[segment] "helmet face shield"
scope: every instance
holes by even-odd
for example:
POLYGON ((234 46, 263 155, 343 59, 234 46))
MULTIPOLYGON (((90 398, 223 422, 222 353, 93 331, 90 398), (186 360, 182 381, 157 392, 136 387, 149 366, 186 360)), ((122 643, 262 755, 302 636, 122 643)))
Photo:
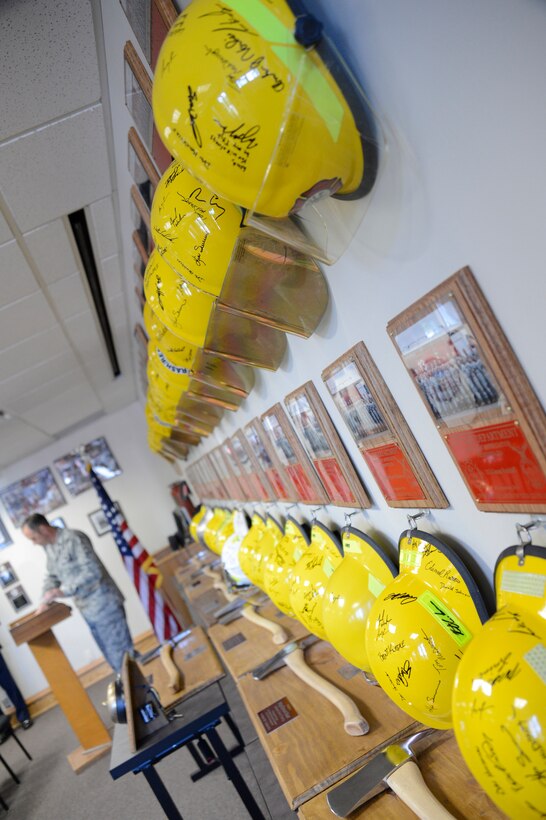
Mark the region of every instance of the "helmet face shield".
POLYGON ((158 59, 153 88, 153 109, 157 130, 169 151, 220 196, 251 210, 274 217, 288 216, 312 198, 330 195, 361 196, 370 190, 375 179, 377 156, 373 122, 360 110, 351 111, 360 96, 322 38, 316 48, 304 48, 296 39, 297 20, 286 0, 231 0, 220 5, 210 0, 194 0, 173 25, 164 42, 158 59), (344 84, 353 86, 352 93, 343 93, 344 84))

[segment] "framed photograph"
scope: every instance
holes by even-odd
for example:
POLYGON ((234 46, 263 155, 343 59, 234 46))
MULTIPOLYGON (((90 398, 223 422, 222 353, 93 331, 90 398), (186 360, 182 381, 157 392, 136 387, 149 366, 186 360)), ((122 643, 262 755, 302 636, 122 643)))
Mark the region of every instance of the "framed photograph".
POLYGON ((215 472, 226 491, 228 499, 239 500, 244 500, 242 490, 235 476, 230 471, 224 458, 220 447, 216 447, 207 454, 215 472))
POLYGON ((306 452, 328 493, 331 502, 338 506, 370 508, 371 502, 320 397, 315 385, 309 381, 286 397, 284 402, 293 425, 306 452))
POLYGON ((546 512, 546 415, 522 368, 473 275, 469 268, 463 268, 387 324, 388 331, 410 376, 459 470, 477 507, 486 511, 529 512, 546 512))
POLYGON ((234 456, 238 463, 241 473, 240 481, 245 481, 247 486, 247 491, 251 499, 257 501, 269 501, 274 500, 274 495, 265 476, 254 457, 249 445, 242 431, 238 430, 230 439, 231 447, 234 456))
POLYGON ((12 606, 15 611, 19 611, 30 604, 30 601, 24 589, 21 584, 19 584, 7 590, 6 595, 12 606))
POLYGON ((50 526, 61 528, 66 528, 65 520, 61 517, 57 517, 55 518, 50 518, 49 520, 50 526))
POLYGON ((91 487, 91 483, 86 466, 89 461, 97 476, 104 482, 109 480, 121 474, 121 470, 104 437, 99 437, 81 447, 54 461, 54 465, 70 495, 76 496, 91 487))
POLYGON ((143 201, 146 207, 150 210, 155 190, 160 180, 160 176, 151 159, 146 149, 134 127, 130 127, 128 134, 128 170, 143 201))
POLYGON ((5 562, 0 565, 0 584, 2 588, 6 588, 10 586, 19 580, 17 575, 10 562, 5 562))
POLYGON ((10 485, 0 492, 0 498, 9 516, 15 527, 20 527, 28 516, 33 513, 41 513, 45 515, 66 503, 49 467, 46 467, 21 480, 10 485))
POLYGON ((180 7, 180 1, 176 4, 170 0, 121 0, 121 4, 138 43, 150 66, 154 71, 159 51, 169 29, 175 21, 179 13, 177 6, 180 7))
POLYGON ((232 485, 234 489, 231 498, 240 501, 250 501, 255 499, 249 496, 247 484, 235 457, 230 439, 226 439, 221 445, 219 449, 220 455, 223 459, 226 465, 227 470, 232 480, 232 485))
POLYGON ((0 550, 12 544, 13 542, 2 520, 0 518, 0 550))
POLYGON ((383 378, 364 344, 359 342, 324 370, 322 378, 340 414, 389 506, 404 508, 444 508, 448 506, 448 502, 410 429, 383 378))
POLYGON ((277 499, 281 501, 296 502, 298 498, 293 486, 276 454, 274 449, 267 436, 259 419, 254 419, 245 426, 244 434, 255 459, 269 483, 277 499))
POLYGON ((329 498, 306 453, 291 427, 289 420, 281 404, 277 403, 262 415, 261 419, 265 431, 298 496, 299 500, 307 504, 329 504, 329 498))
POLYGON ((160 174, 164 173, 172 162, 172 157, 160 139, 154 124, 152 109, 152 81, 135 48, 131 41, 126 41, 124 48, 124 64, 125 102, 142 140, 147 148, 160 174))
MULTIPOLYGON (((100 508, 87 515, 97 535, 101 536, 111 531, 111 526, 102 508, 100 508)), ((114 504, 119 513, 121 512, 121 508, 117 500, 114 504)))

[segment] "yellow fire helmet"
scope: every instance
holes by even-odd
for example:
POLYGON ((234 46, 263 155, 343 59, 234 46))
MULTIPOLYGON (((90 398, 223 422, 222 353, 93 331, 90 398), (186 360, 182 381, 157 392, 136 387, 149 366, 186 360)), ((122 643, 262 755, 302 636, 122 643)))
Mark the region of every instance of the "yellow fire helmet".
POLYGON ((384 553, 375 541, 363 532, 347 526, 342 532, 343 559, 327 582, 322 609, 323 622, 328 640, 341 655, 353 665, 367 672, 371 671, 366 651, 365 640, 365 627, 372 605, 376 598, 397 574, 395 565, 384 553))
POLYGON ((144 290, 148 304, 161 321, 174 335, 195 346, 202 347, 208 352, 242 363, 273 370, 277 369, 284 355, 287 345, 286 336, 283 332, 240 315, 236 317, 228 310, 217 304, 215 297, 193 288, 164 261, 155 248, 150 255, 144 278, 144 290))
POLYGON ((217 530, 216 534, 214 551, 221 557, 226 540, 234 533, 233 510, 228 510, 228 514, 223 522, 217 530))
POLYGON ((511 547, 500 555, 495 571, 497 611, 472 641, 458 667, 453 690, 453 712, 455 735, 462 754, 471 772, 489 796, 508 817, 523 820, 544 816, 546 807, 546 559, 545 549, 529 545, 525 547, 523 563, 519 561, 520 547, 511 547))
MULTIPOLYGON (((313 333, 325 312, 329 298, 327 282, 316 261, 310 256, 252 227, 241 226, 241 210, 228 201, 220 198, 198 183, 194 176, 176 160, 160 180, 155 193, 151 211, 151 227, 156 250, 175 272, 188 282, 191 287, 217 297, 221 304, 232 311, 268 325, 305 337, 313 333)), ((290 222, 291 233, 298 232, 297 226, 290 222)))
POLYGON ((266 521, 264 517, 255 511, 251 518, 251 525, 249 530, 242 540, 240 545, 238 557, 240 566, 243 573, 252 581, 252 555, 257 545, 263 536, 266 526, 266 521))
POLYGON ((323 639, 328 640, 323 621, 323 605, 326 587, 332 575, 341 562, 343 557, 342 546, 337 536, 329 529, 319 522, 314 521, 311 528, 311 541, 308 551, 304 553, 294 567, 292 573, 292 583, 290 597, 290 605, 296 617, 314 634, 323 639))
POLYGON ((195 514, 192 518, 190 522, 189 529, 192 539, 195 543, 198 539, 197 530, 199 523, 206 514, 206 509, 205 505, 201 505, 195 514))
POLYGON ((241 566, 246 575, 249 577, 253 584, 263 589, 264 582, 263 577, 265 562, 272 551, 283 536, 283 530, 279 523, 270 515, 266 515, 265 527, 258 529, 254 538, 247 542, 245 551, 241 555, 241 566))
POLYGON ((293 517, 288 516, 285 525, 283 537, 278 541, 274 549, 266 559, 263 574, 263 587, 265 592, 278 608, 287 615, 294 616, 290 601, 293 568, 305 552, 309 549, 310 539, 304 526, 296 521, 293 517))
POLYGON ((329 41, 322 34, 322 25, 296 0, 229 0, 221 4, 208 0, 194 0, 171 27, 159 54, 153 85, 153 111, 157 129, 168 150, 219 196, 272 217, 286 216, 311 199, 332 194, 353 199, 366 194, 372 188, 377 172, 377 151, 374 124, 355 84, 329 41))
POLYGON ((220 507, 215 507, 212 516, 205 525, 203 536, 204 543, 210 550, 218 554, 219 553, 216 547, 216 540, 217 534, 223 524, 230 513, 228 509, 220 507))
POLYGON ((447 729, 452 727, 451 694, 457 667, 469 643, 488 616, 484 603, 475 582, 459 557, 436 537, 412 528, 401 535, 399 543, 399 574, 377 597, 371 608, 366 625, 366 651, 373 675, 389 697, 413 718, 433 728, 447 729))
POLYGON ((248 534, 250 522, 244 511, 238 509, 234 511, 233 518, 233 533, 225 542, 222 549, 221 560, 223 568, 227 576, 234 586, 241 587, 248 586, 252 583, 241 569, 239 558, 239 551, 243 538, 248 534))

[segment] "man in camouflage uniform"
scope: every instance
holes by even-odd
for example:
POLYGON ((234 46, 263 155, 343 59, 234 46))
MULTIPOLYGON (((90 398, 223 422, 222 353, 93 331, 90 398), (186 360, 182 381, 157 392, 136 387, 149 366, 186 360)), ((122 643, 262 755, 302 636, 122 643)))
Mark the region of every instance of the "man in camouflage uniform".
POLYGON ((94 551, 89 538, 83 532, 50 526, 44 515, 36 513, 26 519, 22 528, 23 534, 33 542, 45 547, 47 558, 47 573, 44 584, 42 602, 37 612, 43 611, 55 598, 71 597, 89 626, 92 634, 102 653, 117 674, 121 671, 123 655, 127 651, 133 654, 133 644, 126 620, 123 603, 124 597, 94 551))

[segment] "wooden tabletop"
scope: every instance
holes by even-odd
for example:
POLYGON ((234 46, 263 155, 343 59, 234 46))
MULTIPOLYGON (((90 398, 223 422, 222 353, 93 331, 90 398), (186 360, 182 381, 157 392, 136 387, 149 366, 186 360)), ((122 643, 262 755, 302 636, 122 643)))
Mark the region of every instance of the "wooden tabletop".
POLYGON ((172 657, 181 672, 182 678, 182 689, 175 693, 171 692, 168 686, 169 676, 158 655, 144 665, 139 664, 143 673, 157 692, 161 703, 164 708, 168 708, 223 677, 225 673, 218 657, 201 627, 193 627, 174 649, 172 657))
MULTIPOLYGON (((456 819, 478 818, 482 820, 499 820, 506 817, 493 803, 481 788, 468 769, 460 753, 452 732, 441 733, 435 742, 419 756, 418 762, 425 781, 435 796, 456 819)), ((350 820, 414 820, 415 815, 393 792, 387 791, 350 814, 350 820)), ((299 820, 333 820, 334 816, 327 803, 327 790, 299 807, 298 814, 299 820)))
POLYGON ((377 747, 383 746, 414 723, 411 718, 401 711, 384 693, 379 687, 368 684, 361 672, 350 665, 327 643, 322 641, 305 650, 305 658, 310 667, 352 698, 370 725, 369 734, 361 736, 350 736, 345 731, 341 714, 326 698, 304 683, 288 668, 284 667, 259 682, 247 674, 239 679, 238 688, 262 743, 290 806, 294 809, 361 766, 377 747))
MULTIPOLYGON (((208 629, 208 635, 225 665, 235 680, 270 658, 282 647, 273 643, 271 636, 266 630, 242 617, 228 624, 215 624, 208 629)), ((269 601, 257 610, 260 615, 280 624, 287 633, 288 641, 297 640, 309 634, 307 629, 298 621, 287 616, 278 610, 272 602, 269 601)))

